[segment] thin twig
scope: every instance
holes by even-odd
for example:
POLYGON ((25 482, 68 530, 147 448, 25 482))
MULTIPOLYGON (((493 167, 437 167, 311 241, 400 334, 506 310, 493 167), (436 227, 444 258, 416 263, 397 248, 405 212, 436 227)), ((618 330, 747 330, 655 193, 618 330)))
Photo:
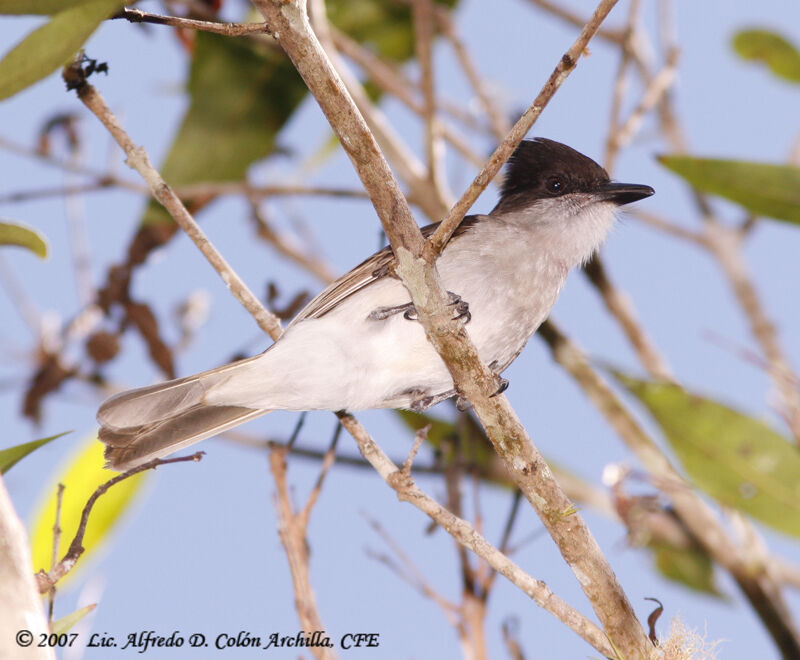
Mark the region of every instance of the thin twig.
MULTIPOLYGON (((548 0, 528 0, 533 4, 545 10, 551 14, 561 19, 574 27, 583 27, 587 22, 584 18, 560 5, 548 0)), ((597 36, 616 44, 621 45, 624 39, 624 30, 603 27, 598 30, 597 36)))
POLYGON ((792 383, 797 381, 797 377, 792 370, 780 344, 776 328, 764 309, 744 263, 741 247, 741 235, 737 229, 727 227, 709 216, 705 224, 706 247, 715 257, 723 270, 744 313, 750 324, 751 332, 759 344, 769 364, 768 372, 774 386, 781 398, 783 406, 782 415, 799 446, 800 444, 800 392, 792 383))
POLYGON ((361 513, 375 533, 381 538, 400 561, 402 568, 377 553, 372 556, 381 561, 390 568, 401 578, 414 588, 419 590, 421 594, 437 603, 445 615, 453 625, 457 625, 457 616, 460 607, 440 594, 429 584, 422 572, 401 546, 376 519, 370 516, 365 512, 361 513))
MULTIPOLYGON (((272 448, 269 455, 270 470, 275 481, 277 491, 276 510, 279 521, 278 533, 286 554, 290 569, 295 597, 295 605, 301 626, 304 630, 311 631, 324 630, 319 613, 310 579, 309 560, 309 553, 306 534, 310 508, 307 503, 306 510, 299 514, 294 513, 287 483, 286 449, 272 448)), ((332 660, 337 656, 327 647, 313 646, 309 651, 319 660, 332 660)), ((318 485, 327 469, 324 465, 318 485)))
POLYGON ((612 427, 650 473, 653 483, 671 499, 676 512, 708 554, 729 571, 752 605, 780 648, 791 657, 800 657, 800 637, 780 592, 780 585, 776 583, 766 569, 754 570, 755 565, 742 556, 741 549, 735 545, 711 508, 684 480, 666 456, 648 435, 607 384, 589 365, 579 348, 555 326, 551 319, 540 327, 537 335, 547 343, 556 361, 568 371, 612 427))
POLYGON ((43 330, 42 317, 38 308, 34 301, 29 297, 22 284, 18 279, 13 269, 9 267, 4 255, 0 253, 0 283, 5 289, 9 297, 13 303, 21 317, 30 330, 34 337, 39 337, 43 330))
POLYGON ((597 32, 604 20, 618 0, 602 0, 574 43, 562 57, 537 97, 513 127, 505 139, 492 154, 484 167, 458 201, 451 209, 434 234, 428 240, 426 246, 427 260, 439 254, 478 197, 497 174, 502 166, 530 129, 557 90, 575 67, 591 39, 597 32))
POLYGON ((621 124, 621 111, 623 102, 628 86, 628 73, 632 59, 631 47, 637 26, 637 19, 641 5, 639 1, 635 0, 630 5, 626 24, 620 46, 620 59, 613 88, 611 108, 604 160, 604 167, 609 173, 613 172, 614 161, 619 148, 615 141, 621 124))
POLYGON ((601 257, 595 254, 591 260, 584 266, 583 271, 592 284, 600 294, 608 310, 617 321, 630 342, 639 359, 650 375, 658 380, 669 381, 675 380, 671 370, 666 360, 657 349, 652 340, 638 319, 628 296, 612 283, 601 257))
POLYGON ((329 447, 324 456, 320 467, 320 471, 314 486, 311 491, 304 507, 300 514, 300 520, 304 528, 307 528, 311 512, 319 497, 326 475, 328 474, 336 459, 336 448, 341 434, 342 428, 341 424, 337 424, 329 447))
POLYGON ((235 272, 205 235, 176 194, 167 184, 152 165, 144 148, 136 145, 124 130, 97 90, 84 80, 78 87, 77 91, 80 99, 89 110, 98 117, 126 154, 126 162, 141 175, 150 188, 152 194, 165 208, 191 239, 221 277, 236 298, 250 313, 262 329, 274 339, 280 336, 282 331, 279 319, 269 312, 235 272))
MULTIPOLYGON (((362 190, 333 187, 281 184, 261 186, 244 182, 201 182, 174 187, 174 191, 180 198, 205 197, 215 197, 229 195, 242 195, 256 199, 275 197, 298 196, 368 199, 368 195, 362 190)), ((150 192, 146 186, 124 181, 108 175, 94 181, 86 183, 18 191, 0 196, 0 203, 12 203, 102 191, 115 188, 138 194, 146 194, 150 192)))
POLYGON ((307 254, 301 250, 288 238, 274 229, 263 211, 255 200, 251 200, 251 211, 256 224, 257 235, 275 248, 275 250, 293 262, 303 267, 323 282, 328 283, 334 280, 334 275, 328 266, 319 256, 312 254, 307 254))
POLYGON ((162 15, 146 12, 137 9, 125 8, 110 18, 115 19, 123 19, 133 23, 142 23, 155 24, 214 33, 230 37, 234 37, 258 33, 271 34, 266 23, 228 23, 198 20, 179 17, 162 15))
POLYGON ((630 216, 658 230, 677 238, 699 246, 704 246, 704 237, 699 233, 682 227, 676 223, 667 220, 651 212, 644 211, 640 209, 634 209, 629 212, 630 216))
MULTIPOLYGON (((60 541, 62 530, 60 526, 60 519, 65 487, 62 483, 58 483, 56 495, 56 507, 54 524, 53 529, 53 541, 50 570, 53 571, 58 563, 58 556, 60 541)), ((56 590, 55 583, 48 591, 48 614, 47 619, 49 624, 52 626, 54 610, 54 605, 56 590)))
MULTIPOLYGON (((392 199, 404 207, 399 218, 394 218, 394 223, 405 228, 406 240, 422 242, 415 223, 406 225, 406 217, 413 222, 408 206, 391 171, 378 146, 385 152, 401 180, 408 186, 411 196, 429 218, 436 221, 445 213, 449 201, 441 198, 440 191, 430 184, 425 167, 408 147, 380 109, 371 101, 363 87, 339 55, 334 43, 331 28, 327 20, 324 0, 310 0, 309 16, 314 25, 313 31, 304 10, 296 1, 282 4, 278 15, 273 16, 277 25, 281 25, 279 42, 291 59, 325 114, 345 149, 374 204, 385 229, 389 218, 380 216, 392 199), (386 190, 378 191, 377 180, 379 176, 385 184, 392 180, 386 190), (373 168, 352 159, 366 157, 372 161, 373 168), (344 103, 354 104, 353 108, 343 115, 344 103), (323 86, 325 81, 335 81, 335 87, 323 86), (346 143, 346 139, 355 139, 356 143, 350 146, 346 143), (375 201, 377 193, 382 203, 375 201)), ((266 17, 266 9, 276 0, 259 0, 254 3, 266 17)))
MULTIPOLYGON (((104 190, 108 190, 116 185, 113 181, 106 179, 101 179, 96 181, 87 183, 17 191, 4 195, 0 195, 0 204, 24 202, 34 200, 45 199, 51 197, 63 197, 71 195, 82 194, 104 190)), ((139 190, 134 192, 147 192, 147 188, 141 185, 139 190)))
POLYGON ((425 145, 429 184, 437 189, 441 198, 446 199, 451 197, 444 175, 444 146, 441 139, 440 123, 436 114, 437 107, 433 58, 434 12, 432 0, 412 0, 412 11, 417 59, 421 72, 420 87, 423 93, 424 105, 423 119, 425 128, 425 145))
MULTIPOLYGON (((402 71, 398 71, 383 60, 377 55, 331 25, 330 33, 334 45, 341 53, 355 62, 369 77, 371 81, 385 91, 393 95, 413 112, 422 117, 425 111, 424 104, 418 100, 412 92, 413 83, 404 76, 402 71)), ((441 122, 440 127, 444 138, 470 162, 478 167, 482 165, 484 161, 473 149, 466 138, 445 122, 441 122)))
POLYGON ((83 543, 89 516, 97 500, 116 484, 142 472, 156 468, 162 465, 185 462, 199 462, 205 454, 201 451, 188 456, 184 456, 161 459, 155 459, 120 474, 100 485, 91 495, 84 506, 76 533, 66 553, 53 569, 48 572, 40 570, 36 575, 40 593, 44 593, 48 591, 73 568, 77 561, 84 552, 83 543))
POLYGON ((495 104, 484 80, 479 74, 463 41, 460 37, 448 9, 437 7, 435 13, 438 24, 445 37, 450 41, 460 66, 482 106, 487 116, 494 135, 497 140, 502 140, 506 135, 509 129, 508 122, 505 116, 495 104))
MULTIPOLYGON (((78 296, 81 306, 85 307, 93 302, 95 298, 95 287, 93 282, 90 249, 90 243, 86 225, 85 210, 82 195, 73 193, 64 196, 68 235, 78 296)), ((71 160, 80 165, 82 161, 81 150, 77 144, 73 151, 71 160)), ((76 176, 66 172, 65 177, 70 178, 76 176)))
POLYGON ((416 431, 413 444, 405 461, 403 462, 401 470, 405 473, 410 475, 413 464, 417 454, 421 446, 427 439, 427 435, 431 427, 430 423, 416 431))
POLYGON ((615 134, 614 139, 614 146, 618 149, 629 144, 640 128, 645 115, 658 105, 663 97, 671 87, 677 75, 677 64, 680 52, 676 49, 668 54, 667 63, 650 81, 639 103, 615 134))
POLYGON ((400 500, 409 502, 429 516, 460 543, 469 548, 518 587, 541 607, 555 616, 601 653, 613 657, 614 653, 604 632, 593 623, 563 601, 542 582, 534 579, 480 535, 470 523, 458 517, 423 492, 408 475, 404 475, 362 427, 348 414, 339 413, 340 420, 356 441, 363 456, 397 493, 400 500))
MULTIPOLYGON (((522 494, 518 489, 513 496, 511 509, 507 517, 506 522, 499 546, 499 550, 504 554, 508 554, 511 535, 519 510, 520 504, 522 500, 522 494)), ((487 600, 493 584, 498 573, 493 569, 484 581, 484 590, 483 594, 484 600, 487 600)))

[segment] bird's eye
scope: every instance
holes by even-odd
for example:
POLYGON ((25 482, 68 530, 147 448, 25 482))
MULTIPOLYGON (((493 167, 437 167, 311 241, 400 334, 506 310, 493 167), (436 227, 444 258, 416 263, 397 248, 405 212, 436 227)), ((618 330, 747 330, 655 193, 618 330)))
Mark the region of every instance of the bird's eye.
POLYGON ((545 186, 547 191, 552 194, 555 195, 561 194, 564 190, 564 184, 560 177, 551 177, 546 181, 545 186))

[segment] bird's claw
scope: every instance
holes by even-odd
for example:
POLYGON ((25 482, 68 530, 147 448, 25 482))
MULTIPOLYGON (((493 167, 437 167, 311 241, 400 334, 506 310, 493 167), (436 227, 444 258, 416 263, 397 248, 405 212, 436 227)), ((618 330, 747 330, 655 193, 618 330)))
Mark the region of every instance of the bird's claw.
MULTIPOLYGON (((384 320, 396 314, 401 313, 406 320, 414 321, 418 320, 418 314, 413 303, 407 303, 402 305, 382 307, 375 309, 370 313, 368 318, 372 320, 384 320)), ((448 296, 449 300, 448 305, 453 307, 453 315, 451 318, 455 320, 464 319, 464 323, 468 323, 471 319, 471 314, 469 310, 469 304, 456 294, 448 291, 448 296)))
POLYGON ((454 314, 452 318, 455 320, 464 319, 464 323, 468 323, 471 319, 471 314, 469 310, 469 304, 458 295, 452 292, 448 291, 449 302, 448 305, 453 307, 454 314))
MULTIPOLYGON (((451 397, 455 394, 455 390, 451 390, 435 395, 424 395, 412 401, 409 407, 413 412, 422 413, 434 405, 451 397)), ((417 392, 421 394, 418 390, 417 392)))
POLYGON ((509 380, 498 376, 498 389, 489 397, 495 397, 501 394, 507 390, 509 386, 509 380))

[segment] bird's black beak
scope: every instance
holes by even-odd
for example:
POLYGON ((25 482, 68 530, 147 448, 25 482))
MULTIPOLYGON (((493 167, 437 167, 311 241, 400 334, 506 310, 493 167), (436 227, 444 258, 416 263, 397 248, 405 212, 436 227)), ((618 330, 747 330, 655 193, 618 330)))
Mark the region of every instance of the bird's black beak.
POLYGON ((655 192, 653 188, 646 185, 610 182, 602 185, 598 191, 599 196, 605 200, 612 202, 618 205, 623 205, 631 203, 653 195, 655 192))

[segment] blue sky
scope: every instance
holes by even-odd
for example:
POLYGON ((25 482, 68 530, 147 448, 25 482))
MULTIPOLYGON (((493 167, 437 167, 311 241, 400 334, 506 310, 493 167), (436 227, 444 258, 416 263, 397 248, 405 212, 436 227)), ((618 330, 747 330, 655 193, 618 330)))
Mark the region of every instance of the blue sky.
MULTIPOLYGON (((57 599, 57 617, 68 613, 87 597, 100 602, 90 621, 91 630, 121 638, 135 631, 271 634, 294 634, 298 627, 288 569, 277 537, 272 484, 265 454, 212 439, 202 463, 161 468, 106 548, 57 599)), ((380 658, 457 657, 457 638, 438 609, 365 553, 367 549, 386 551, 366 519, 377 518, 439 591, 458 600, 459 573, 451 539, 440 530, 427 534, 428 519, 396 498, 372 471, 336 466, 329 476, 309 529, 312 577, 322 620, 334 639, 348 632, 380 632, 380 658)), ((710 330, 740 345, 753 346, 746 324, 719 270, 697 249, 624 217, 602 251, 613 278, 631 298, 639 316, 683 384, 767 419, 785 432, 770 406, 770 383, 760 370, 709 340, 710 330)), ((675 101, 693 154, 782 162, 799 134, 799 90, 736 58, 729 45, 732 34, 741 27, 764 26, 800 42, 800 4, 775 1, 677 3, 675 22, 682 54, 675 101)), ((104 25, 86 46, 90 56, 110 62, 111 73, 96 84, 132 135, 160 163, 187 104, 179 86, 188 62, 166 28, 138 29, 119 21, 104 25)), ((635 464, 628 451, 535 338, 508 372, 510 400, 542 453, 598 485, 603 467, 612 461, 635 464)), ((64 456, 93 433, 98 393, 75 383, 47 400, 42 426, 36 429, 18 416, 26 372, 24 358, 34 341, 5 292, 1 293, 0 417, 6 422, 5 446, 69 429, 76 432, 30 457, 7 475, 6 483, 23 518, 30 516, 42 489, 64 456)), ((509 111, 527 106, 578 32, 524 3, 504 0, 489 4, 466 0, 457 13, 458 25, 481 70, 509 111)), ((722 643, 719 657, 777 657, 772 645, 729 578, 719 574, 728 601, 696 596, 657 576, 646 553, 626 547, 623 529, 586 509, 585 516, 643 621, 653 606, 643 598, 655 596, 666 605, 662 625, 675 615, 722 643)), ((135 294, 152 302, 162 320, 191 291, 204 290, 211 296, 211 316, 177 364, 182 375, 217 365, 237 351, 259 352, 269 344, 187 239, 181 235, 150 259, 135 279, 135 294)), ((602 155, 618 53, 598 40, 531 131, 569 144, 598 160, 602 155)), ((51 239, 52 255, 43 263, 26 254, 6 251, 3 256, 41 311, 68 320, 78 307, 62 199, 0 205, 0 215, 36 226, 51 239)), ((775 320, 792 364, 800 365, 800 313, 796 304, 800 232, 781 223, 762 221, 747 244, 746 256, 766 309, 775 320)), ((294 215, 311 225, 324 255, 336 272, 343 272, 376 249, 379 226, 370 206, 360 201, 305 199, 273 203, 275 223, 288 228, 294 215)), ((321 286, 253 238, 247 208, 242 202, 225 198, 201 216, 204 229, 253 290, 260 294, 268 280, 280 282, 287 293, 321 286)), ((81 113, 88 163, 134 178, 107 137, 55 75, 0 105, 0 137, 31 145, 42 121, 59 110, 81 113)), ((591 656, 590 647, 501 579, 492 594, 487 632, 491 657, 503 657, 500 623, 509 615, 520 619, 520 641, 531 657, 567 658, 591 656)), ((618 328, 581 274, 572 274, 553 316, 589 354, 638 372, 636 360, 618 328)), ((690 228, 699 222, 681 181, 660 167, 653 157, 667 149, 650 121, 618 161, 614 178, 652 185, 658 194, 641 205, 690 228)), ((142 212, 142 200, 126 192, 93 193, 81 200, 89 233, 95 282, 120 258, 142 212)), ((516 561, 583 613, 590 607, 547 535, 540 535, 514 555, 516 561)), ((63 185, 64 173, 0 149, 0 192, 63 185)), ((302 156, 314 153, 329 135, 318 108, 308 99, 279 139, 302 156)), ((125 354, 108 372, 119 385, 140 386, 159 378, 138 339, 126 337, 125 354)), ((358 416, 390 455, 404 458, 412 439, 389 412, 369 412, 358 416)), ((487 538, 498 542, 511 500, 508 492, 482 486, 479 499, 487 538)), ((448 98, 464 102, 468 91, 447 48, 437 47, 438 75, 448 98)), ((331 414, 310 414, 300 439, 304 446, 325 449, 335 426, 331 414)), ((348 160, 338 153, 313 174, 312 183, 357 185, 348 160)), ((297 421, 296 414, 274 413, 245 429, 268 438, 286 439, 297 421)), ((395 128, 422 155, 419 124, 391 100, 384 107, 395 128)), ((292 458, 288 475, 300 503, 319 473, 317 464, 292 458)), ((289 160, 278 157, 257 168, 253 175, 264 182, 298 182, 289 160)), ((13 43, 34 23, 27 18, 0 21, 0 43, 13 43)), ((796 542, 764 530, 772 551, 800 561, 796 542)), ((521 539, 542 526, 527 509, 518 520, 515 537, 521 539)), ((458 193, 474 172, 453 166, 449 184, 458 193)), ((485 213, 493 206, 497 192, 490 187, 472 210, 485 213)), ((444 494, 440 481, 420 476, 420 485, 435 496, 444 494)), ((149 657, 197 657, 185 649, 149 652, 149 657)), ((622 1, 608 22, 619 26, 628 8, 622 1)), ((743 214, 719 203, 720 215, 733 222, 743 214)), ((655 6, 646 2, 645 24, 654 26, 655 6)), ((356 453, 346 434, 339 445, 343 453, 356 453)), ((588 14, 592 3, 575 1, 575 10, 588 14)), ((249 657, 254 651, 228 650, 227 655, 249 657)), ((87 649, 85 657, 109 657, 102 651, 87 649)), ((790 604, 799 612, 800 598, 789 592, 790 604)), ((488 154, 488 142, 475 147, 488 154)))

